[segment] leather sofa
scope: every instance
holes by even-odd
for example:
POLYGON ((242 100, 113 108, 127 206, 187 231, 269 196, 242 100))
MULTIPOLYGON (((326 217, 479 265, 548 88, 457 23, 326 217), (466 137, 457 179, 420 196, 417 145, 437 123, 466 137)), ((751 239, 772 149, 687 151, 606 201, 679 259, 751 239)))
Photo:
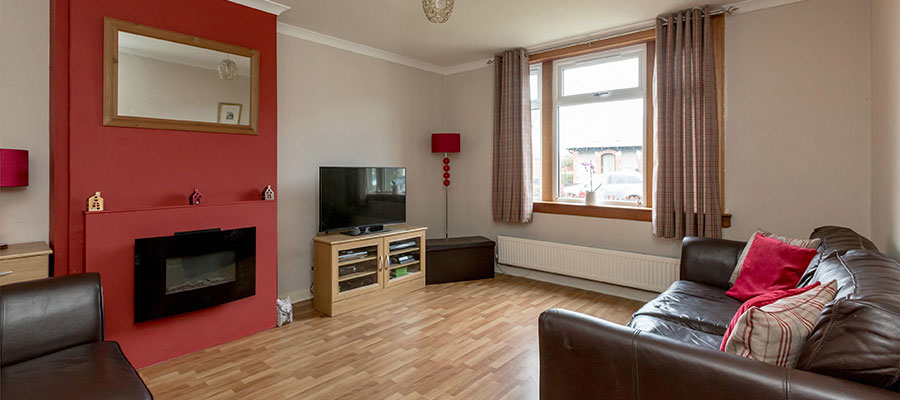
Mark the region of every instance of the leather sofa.
POLYGON ((0 379, 0 398, 21 400, 36 399, 153 399, 151 394, 116 342, 104 341, 102 289, 99 275, 95 273, 81 274, 16 283, 0 287, 0 379))
POLYGON ((797 286, 838 279, 838 295, 824 309, 805 344, 796 369, 787 369, 726 353, 718 350, 728 323, 742 303, 723 294, 729 288, 728 279, 746 243, 719 239, 687 238, 683 239, 679 281, 635 313, 631 322, 624 326, 567 310, 553 309, 543 312, 539 320, 540 364, 540 394, 542 399, 580 399, 597 398, 620 399, 898 399, 898 379, 900 375, 900 264, 879 251, 872 242, 849 229, 829 226, 816 229, 810 237, 823 239, 816 255, 797 286))

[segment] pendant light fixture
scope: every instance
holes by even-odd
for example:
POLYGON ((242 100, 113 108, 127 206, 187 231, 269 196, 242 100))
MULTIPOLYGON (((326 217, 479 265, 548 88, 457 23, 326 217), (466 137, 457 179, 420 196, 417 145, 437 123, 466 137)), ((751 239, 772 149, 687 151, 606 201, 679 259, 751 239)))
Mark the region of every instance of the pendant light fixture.
POLYGON ((233 80, 237 78, 238 74, 238 69, 237 65, 235 61, 231 60, 227 57, 221 61, 218 67, 218 74, 220 79, 225 80, 233 80))
POLYGON ((448 21, 454 6, 454 0, 422 0, 423 10, 428 20, 433 23, 444 23, 448 21))

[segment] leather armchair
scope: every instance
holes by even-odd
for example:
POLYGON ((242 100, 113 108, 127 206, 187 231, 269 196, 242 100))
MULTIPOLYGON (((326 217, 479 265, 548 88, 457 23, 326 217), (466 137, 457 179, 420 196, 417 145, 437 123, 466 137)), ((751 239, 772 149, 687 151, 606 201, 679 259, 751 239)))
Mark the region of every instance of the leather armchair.
POLYGON ((11 284, 0 288, 0 376, 0 399, 152 399, 152 396, 115 341, 104 341, 102 291, 99 274, 87 273, 11 284))

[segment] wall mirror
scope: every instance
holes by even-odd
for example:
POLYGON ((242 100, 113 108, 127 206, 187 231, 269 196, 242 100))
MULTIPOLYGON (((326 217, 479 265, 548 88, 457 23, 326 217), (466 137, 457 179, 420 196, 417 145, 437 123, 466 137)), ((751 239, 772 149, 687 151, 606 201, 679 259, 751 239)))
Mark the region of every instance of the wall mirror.
POLYGON ((182 130, 255 135, 257 131, 259 80, 259 51, 243 47, 106 17, 104 23, 104 125, 142 128, 182 130))

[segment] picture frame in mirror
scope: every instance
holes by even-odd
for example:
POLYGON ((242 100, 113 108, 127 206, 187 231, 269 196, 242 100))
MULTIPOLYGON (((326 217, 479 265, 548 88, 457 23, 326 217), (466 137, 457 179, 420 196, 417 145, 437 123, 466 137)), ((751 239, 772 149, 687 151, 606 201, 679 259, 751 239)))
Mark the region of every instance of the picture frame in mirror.
POLYGON ((223 124, 239 125, 240 123, 242 111, 242 104, 221 102, 218 105, 218 123, 223 124))

